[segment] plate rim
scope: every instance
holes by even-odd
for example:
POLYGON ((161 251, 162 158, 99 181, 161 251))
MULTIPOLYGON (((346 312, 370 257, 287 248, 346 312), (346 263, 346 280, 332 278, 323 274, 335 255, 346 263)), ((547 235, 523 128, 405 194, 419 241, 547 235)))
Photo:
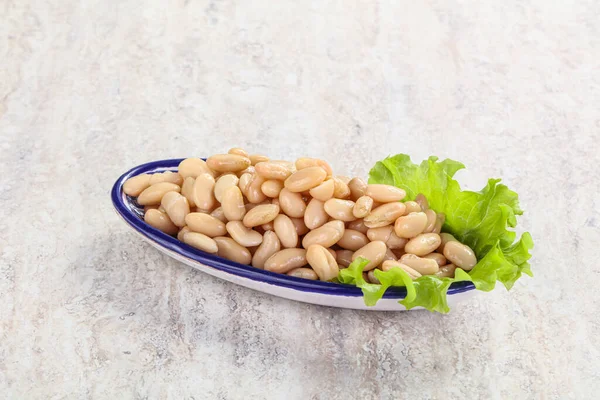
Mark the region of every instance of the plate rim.
MULTIPOLYGON (((111 190, 111 199, 115 210, 127 224, 148 239, 167 249, 174 251, 185 257, 208 266, 227 273, 289 289, 327 295, 353 297, 363 296, 362 290, 354 286, 337 283, 318 281, 313 281, 258 269, 251 266, 230 261, 194 248, 159 230, 145 223, 131 207, 130 197, 125 194, 122 189, 123 183, 130 177, 145 173, 175 170, 183 158, 150 161, 136 166, 123 173, 115 182, 111 190)), ((473 290, 475 287, 472 282, 465 281, 453 283, 449 288, 446 295, 453 295, 473 290)), ((383 295, 384 298, 401 300, 406 297, 406 289, 402 287, 389 287, 383 295)))

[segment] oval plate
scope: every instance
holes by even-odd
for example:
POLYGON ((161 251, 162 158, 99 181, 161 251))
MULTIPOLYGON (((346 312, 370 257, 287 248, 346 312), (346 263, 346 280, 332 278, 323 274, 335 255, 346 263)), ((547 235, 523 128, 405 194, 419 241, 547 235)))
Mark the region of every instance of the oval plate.
MULTIPOLYGON (((157 249, 171 257, 203 272, 240 285, 269 294, 297 301, 328 306, 354 309, 402 311, 407 309, 397 302, 406 296, 405 288, 399 287, 389 288, 382 299, 374 306, 368 306, 364 304, 362 292, 358 287, 334 283, 308 280, 270 272, 234 262, 196 249, 150 226, 143 221, 143 208, 138 205, 134 199, 124 194, 122 188, 124 182, 130 177, 145 173, 152 173, 168 171, 177 171, 178 164, 184 159, 172 159, 151 162, 140 165, 124 173, 115 183, 111 192, 112 202, 117 212, 130 227, 145 240, 157 249)), ((457 282, 448 289, 448 302, 450 306, 474 294, 472 282, 457 282)))

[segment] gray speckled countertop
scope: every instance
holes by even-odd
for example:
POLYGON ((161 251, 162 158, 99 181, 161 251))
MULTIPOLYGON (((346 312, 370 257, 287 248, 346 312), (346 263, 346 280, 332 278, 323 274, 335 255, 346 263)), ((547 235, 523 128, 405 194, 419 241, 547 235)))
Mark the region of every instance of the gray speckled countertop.
POLYGON ((592 0, 558 2, 543 0, 410 2, 406 1, 79 1, 43 2, 6 0, 0 4, 0 344, 0 399, 593 399, 600 390, 600 265, 599 140, 600 124, 600 2, 592 0), (480 189, 488 177, 500 177, 519 194, 526 213, 519 223, 536 241, 532 268, 537 277, 521 279, 510 293, 501 288, 457 306, 446 316, 426 312, 376 313, 318 307, 267 296, 208 276, 163 256, 129 231, 112 210, 108 191, 120 172, 152 159, 212 154, 234 146, 283 158, 311 155, 328 159, 338 173, 365 175, 375 161, 395 152, 409 152, 416 161, 431 154, 463 160, 469 170, 460 174, 467 188, 480 189))

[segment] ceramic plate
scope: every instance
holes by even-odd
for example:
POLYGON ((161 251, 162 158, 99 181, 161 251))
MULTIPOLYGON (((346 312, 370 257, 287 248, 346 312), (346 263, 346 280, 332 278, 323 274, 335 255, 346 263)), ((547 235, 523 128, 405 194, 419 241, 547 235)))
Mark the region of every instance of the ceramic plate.
MULTIPOLYGON (((376 306, 369 307, 364 304, 361 289, 352 286, 318 281, 313 281, 270 272, 234 262, 196 249, 150 226, 143 221, 143 208, 136 203, 134 199, 124 194, 122 188, 124 182, 130 177, 145 173, 175 171, 182 158, 150 162, 136 167, 123 174, 115 183, 111 192, 112 202, 117 212, 123 219, 138 235, 160 251, 177 260, 201 271, 236 284, 269 294, 297 301, 327 306, 356 309, 401 311, 407 309, 397 302, 405 297, 406 293, 404 287, 390 288, 376 306)), ((457 282, 448 289, 448 302, 450 306, 472 295, 474 287, 471 282, 457 282)))

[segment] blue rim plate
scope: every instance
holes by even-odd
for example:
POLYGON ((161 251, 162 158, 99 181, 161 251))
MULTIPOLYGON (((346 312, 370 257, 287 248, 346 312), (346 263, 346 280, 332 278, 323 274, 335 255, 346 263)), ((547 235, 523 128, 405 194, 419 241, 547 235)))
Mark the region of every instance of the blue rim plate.
MULTIPOLYGON (((130 197, 124 194, 122 189, 123 183, 129 178, 141 174, 168 171, 176 171, 179 164, 183 159, 169 159, 149 162, 135 167, 126 172, 118 178, 111 190, 111 197, 115 210, 125 221, 130 226, 156 247, 166 249, 168 254, 173 252, 186 259, 203 265, 224 273, 283 288, 291 289, 303 292, 333 296, 356 297, 362 297, 362 291, 358 288, 353 286, 335 283, 307 280, 258 269, 251 266, 237 263, 196 249, 152 227, 143 221, 142 217, 143 213, 142 208, 130 197)), ((471 282, 458 282, 452 284, 448 290, 448 295, 454 295, 475 289, 471 282)), ((388 289, 384 295, 384 299, 392 299, 401 300, 407 295, 404 287, 393 287, 388 289)))

